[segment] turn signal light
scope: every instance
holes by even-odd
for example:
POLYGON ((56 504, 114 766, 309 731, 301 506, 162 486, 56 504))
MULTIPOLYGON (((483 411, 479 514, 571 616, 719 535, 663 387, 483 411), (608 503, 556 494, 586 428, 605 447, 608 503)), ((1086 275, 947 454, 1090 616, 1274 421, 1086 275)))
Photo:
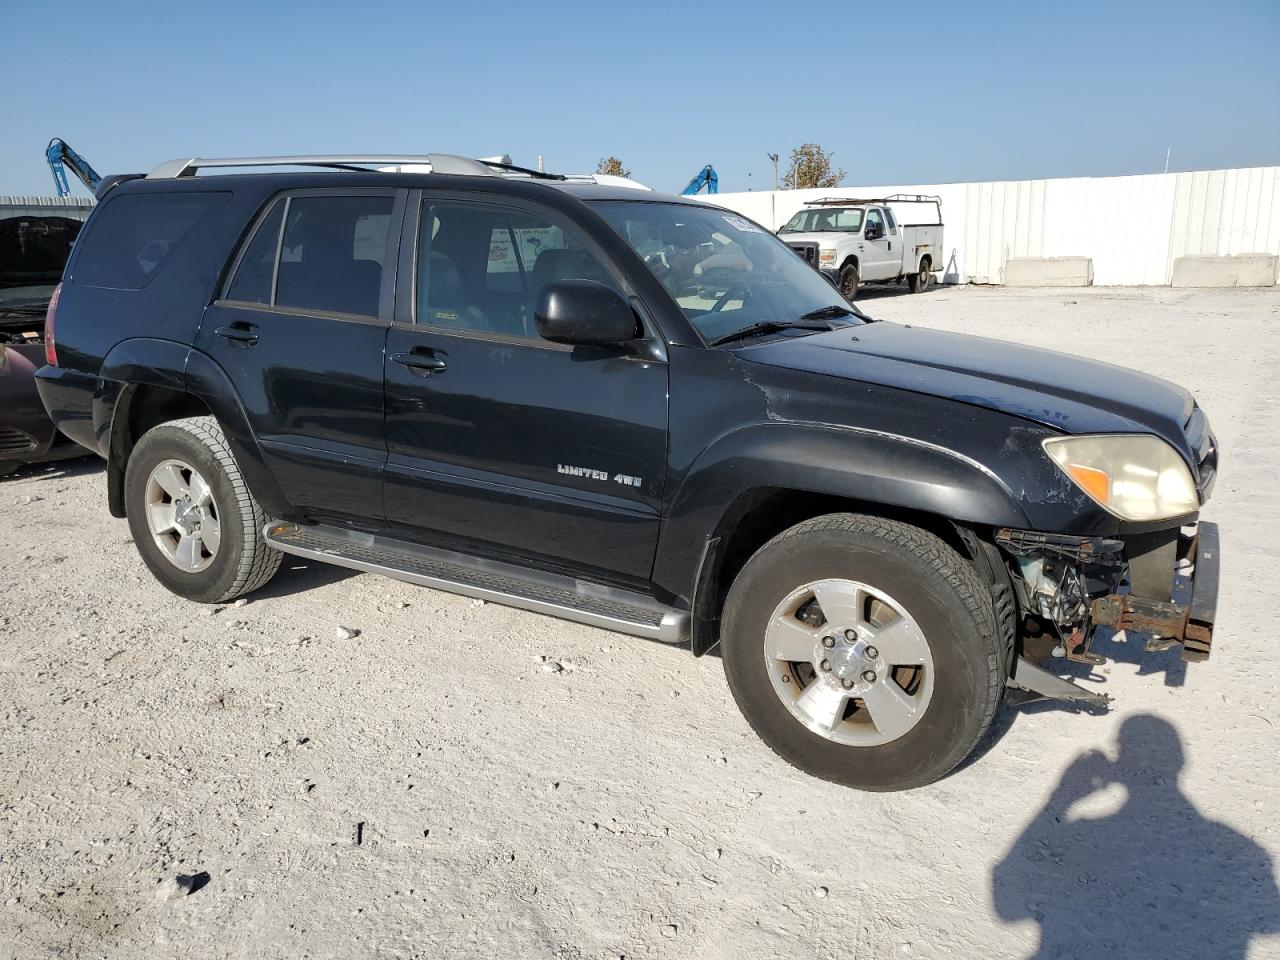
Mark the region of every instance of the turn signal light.
POLYGON ((1095 500, 1105 506, 1110 502, 1111 492, 1110 476, 1101 470, 1073 463, 1067 465, 1067 472, 1078 485, 1095 500))

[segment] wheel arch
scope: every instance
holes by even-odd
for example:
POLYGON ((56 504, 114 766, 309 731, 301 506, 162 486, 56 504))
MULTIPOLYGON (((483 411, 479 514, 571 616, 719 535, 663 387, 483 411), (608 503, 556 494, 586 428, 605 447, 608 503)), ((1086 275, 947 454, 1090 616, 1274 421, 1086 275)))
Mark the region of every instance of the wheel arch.
POLYGON ((226 373, 204 354, 170 341, 125 341, 110 353, 104 363, 94 406, 95 429, 104 439, 103 449, 107 460, 108 509, 114 517, 125 518, 124 475, 130 452, 144 433, 162 423, 193 416, 210 415, 216 419, 254 496, 271 516, 280 515, 288 508, 249 426, 248 418, 226 373))
POLYGON ((765 424, 729 435, 702 455, 681 484, 660 542, 655 573, 661 587, 689 605, 693 623, 692 651, 699 656, 718 642, 718 626, 725 596, 736 574, 758 548, 782 530, 816 516, 834 512, 864 513, 910 523, 938 535, 963 555, 976 559, 960 530, 1027 525, 1026 515, 1005 485, 979 465, 954 452, 879 433, 787 424, 785 431, 765 424))

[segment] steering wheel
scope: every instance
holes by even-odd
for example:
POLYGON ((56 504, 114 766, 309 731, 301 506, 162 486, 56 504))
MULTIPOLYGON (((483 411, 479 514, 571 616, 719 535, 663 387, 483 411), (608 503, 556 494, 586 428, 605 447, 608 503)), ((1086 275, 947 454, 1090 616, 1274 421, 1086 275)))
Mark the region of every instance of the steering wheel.
POLYGON ((738 283, 729 286, 726 291, 706 313, 714 313, 721 312, 726 304, 738 298, 736 295, 740 293, 744 295, 742 298, 745 302, 745 295, 750 291, 746 283, 738 283))

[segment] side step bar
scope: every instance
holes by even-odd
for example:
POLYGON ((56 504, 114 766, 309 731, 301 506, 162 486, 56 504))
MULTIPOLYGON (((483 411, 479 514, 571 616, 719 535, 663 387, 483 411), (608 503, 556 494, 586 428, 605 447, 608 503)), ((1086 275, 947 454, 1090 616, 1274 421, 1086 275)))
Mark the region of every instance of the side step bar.
POLYGON ((446 591, 667 643, 681 643, 689 638, 689 613, 665 606, 645 595, 549 573, 337 527, 274 522, 264 528, 266 543, 282 552, 446 591))

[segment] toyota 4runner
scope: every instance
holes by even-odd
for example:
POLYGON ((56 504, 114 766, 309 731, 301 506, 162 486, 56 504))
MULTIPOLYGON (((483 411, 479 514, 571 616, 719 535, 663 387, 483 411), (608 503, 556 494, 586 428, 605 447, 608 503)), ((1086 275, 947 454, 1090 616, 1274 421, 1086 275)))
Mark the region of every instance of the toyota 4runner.
POLYGON ((1216 531, 1196 518, 1214 483, 1218 453, 1206 418, 1186 390, 1144 374, 1051 352, 870 319, 769 232, 742 216, 700 202, 451 156, 175 160, 149 175, 108 180, 49 308, 40 395, 60 430, 105 457, 108 510, 127 520, 142 559, 162 585, 188 600, 218 604, 263 586, 289 553, 709 652, 718 646, 735 701, 763 740, 789 762, 816 776, 867 789, 905 789, 943 777, 976 746, 1004 696, 1103 699, 1044 666, 1055 658, 1092 663, 1098 630, 1144 633, 1154 649, 1180 644, 1189 660, 1209 654, 1217 584, 1216 531), (432 172, 380 172, 401 163, 432 172))

